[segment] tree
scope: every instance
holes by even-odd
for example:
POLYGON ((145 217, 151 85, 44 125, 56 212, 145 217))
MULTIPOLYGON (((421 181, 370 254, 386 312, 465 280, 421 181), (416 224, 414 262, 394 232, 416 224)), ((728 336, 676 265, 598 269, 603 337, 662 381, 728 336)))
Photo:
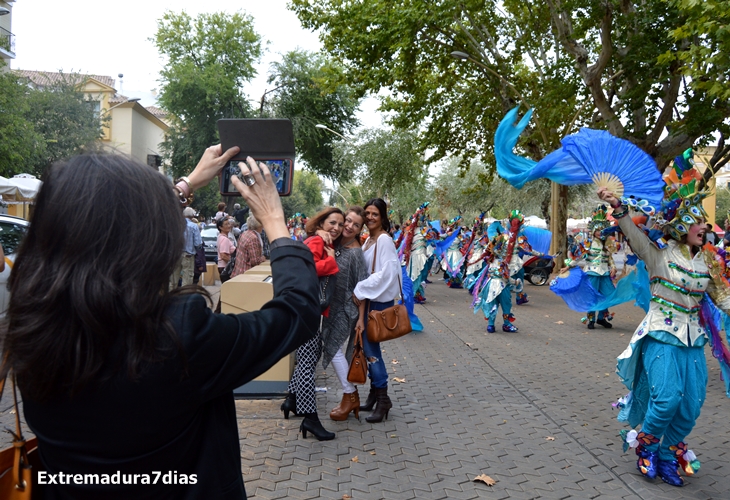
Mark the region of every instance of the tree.
POLYGON ((323 207, 323 201, 322 191, 324 187, 322 181, 317 174, 308 170, 304 169, 295 171, 293 181, 292 194, 288 197, 282 197, 282 203, 286 217, 290 217, 297 213, 302 213, 308 216, 312 216, 323 207))
MULTIPOLYGON (((727 79, 728 35, 724 24, 712 20, 727 17, 722 1, 698 2, 690 0, 570 0, 415 0, 401 4, 380 0, 342 2, 335 0, 292 0, 292 7, 307 28, 319 30, 326 49, 345 66, 347 78, 362 93, 389 89, 389 96, 383 99, 382 109, 394 112, 393 124, 406 128, 421 127, 420 148, 433 150, 429 162, 453 155, 460 156, 464 169, 477 157, 488 167, 482 180, 488 183, 494 170, 493 133, 506 111, 519 103, 535 108, 535 118, 519 146, 536 161, 559 146, 559 140, 580 126, 606 129, 618 137, 629 139, 653 157, 660 169, 684 149, 710 140, 715 132, 727 133, 730 105, 723 91, 708 82, 727 79), (461 64, 451 55, 469 59, 461 64), (707 64, 702 55, 711 55, 707 64)), ((561 208, 566 206, 567 189, 561 188, 561 208)))
MULTIPOLYGON (((165 157, 172 166, 173 175, 177 177, 192 170, 205 148, 218 142, 217 120, 221 118, 242 118, 254 116, 253 111, 242 88, 256 73, 254 63, 261 57, 261 39, 255 31, 253 18, 247 14, 203 13, 194 19, 185 12, 177 13, 167 11, 158 22, 158 30, 152 41, 165 59, 165 68, 161 71, 159 105, 170 114, 173 122, 162 148, 165 157)), ((214 181, 208 189, 209 193, 196 199, 192 205, 204 213, 215 212, 214 181)))
MULTIPOLYGON (((336 143, 335 159, 368 196, 391 197, 399 187, 411 183, 423 182, 427 173, 425 161, 419 152, 416 135, 409 131, 401 129, 390 130, 384 129, 363 129, 350 141, 340 141, 336 143)), ((414 212, 420 203, 413 208, 414 212)))
POLYGON ((42 158, 45 152, 46 143, 44 137, 37 131, 28 117, 30 113, 30 106, 27 97, 29 87, 19 80, 17 76, 10 72, 0 72, 0 139, 0 175, 9 177, 26 171, 26 166, 34 165, 42 158))
POLYGON ((293 123, 297 156, 314 172, 332 179, 344 179, 347 173, 333 160, 333 142, 339 139, 331 132, 316 128, 315 125, 322 124, 345 136, 350 135, 358 123, 355 114, 359 102, 351 88, 342 83, 342 68, 323 55, 300 50, 295 50, 284 55, 282 61, 273 63, 269 82, 275 85, 275 96, 269 104, 267 112, 276 117, 289 118, 293 123))
POLYGON ((102 121, 81 90, 85 79, 84 75, 72 74, 56 83, 40 87, 32 87, 28 81, 10 72, 0 73, 0 168, 0 175, 9 176, 21 173, 30 173, 39 177, 50 163, 84 152, 92 151, 100 147, 102 121))
POLYGON ((36 131, 44 137, 46 146, 39 160, 31 168, 33 174, 39 175, 52 163, 85 152, 91 152, 101 148, 102 126, 108 118, 99 116, 92 105, 92 101, 88 100, 82 90, 87 78, 83 75, 71 74, 56 83, 37 89, 30 90, 27 97, 30 108, 29 117, 36 131))

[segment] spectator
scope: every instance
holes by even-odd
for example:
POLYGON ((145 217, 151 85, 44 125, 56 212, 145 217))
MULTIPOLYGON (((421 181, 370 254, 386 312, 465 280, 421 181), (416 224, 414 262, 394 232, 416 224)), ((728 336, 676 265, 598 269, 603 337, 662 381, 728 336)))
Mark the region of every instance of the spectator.
POLYGON ((218 261, 217 262, 219 273, 221 273, 231 259, 231 255, 234 251, 235 247, 231 241, 229 235, 231 230, 232 222, 229 218, 225 217, 218 220, 217 223, 217 228, 219 232, 217 240, 218 261))
POLYGON ((359 237, 364 223, 363 208, 354 205, 347 210, 341 238, 337 247, 336 260, 339 270, 335 291, 331 301, 329 315, 323 319, 322 330, 322 366, 326 369, 329 363, 333 365, 343 391, 342 399, 339 405, 330 412, 330 419, 337 421, 344 421, 352 411, 359 420, 360 400, 358 390, 347 378, 354 345, 354 334, 357 329, 364 334, 365 301, 358 308, 351 299, 354 289, 358 282, 365 279, 370 275, 364 259, 359 237))
POLYGON ((262 226, 254 216, 250 215, 247 220, 248 230, 242 233, 239 238, 236 253, 235 267, 230 277, 234 277, 262 263, 265 259, 263 255, 263 246, 260 234, 262 230, 262 226))
MULTIPOLYGON (((390 224, 387 215, 387 206, 384 200, 377 198, 367 202, 364 207, 365 222, 370 235, 363 248, 364 257, 370 275, 356 285, 353 295, 354 303, 359 306, 361 301, 368 300, 369 310, 376 311, 384 310, 394 305, 394 300, 401 292, 399 279, 401 272, 398 256, 394 243, 389 234, 390 224)), ((363 350, 368 360, 368 370, 371 381, 370 392, 365 404, 359 410, 374 412, 366 420, 371 423, 380 422, 387 416, 392 404, 388 394, 388 373, 383 360, 379 343, 371 342, 363 334, 363 350)), ((367 316, 364 327, 367 329, 367 316)))
MULTIPOLYGON (((294 411, 296 415, 304 416, 300 429, 305 439, 308 432, 313 434, 319 441, 335 439, 335 434, 324 429, 318 417, 316 402, 315 385, 315 370, 321 356, 322 351, 321 330, 309 341, 297 349, 297 365, 292 375, 289 386, 289 393, 281 408, 286 419, 290 411, 294 411)), ((309 237, 304 242, 312 252, 318 277, 335 276, 339 270, 337 266, 333 244, 337 243, 344 227, 344 214, 338 207, 326 207, 313 218, 308 220, 306 224, 306 232, 309 237), (328 233, 323 236, 320 232, 328 233), (325 241, 325 236, 330 241, 325 241)), ((328 316, 328 308, 322 312, 323 317, 328 316)))
POLYGON ((220 202, 217 207, 217 211, 215 215, 214 219, 217 223, 220 219, 228 216, 228 215, 225 211, 226 205, 224 202, 220 202))
POLYGON ((185 219, 184 239, 184 247, 180 260, 173 270, 169 286, 171 290, 177 287, 182 271, 182 286, 192 285, 194 281, 195 259, 197 251, 202 248, 202 238, 198 226, 190 220, 195 216, 194 210, 190 207, 183 209, 183 215, 185 219))
POLYGON ((121 477, 118 484, 46 484, 44 498, 143 499, 176 498, 245 499, 233 390, 268 370, 282 357, 315 335, 319 322, 317 279, 311 252, 302 244, 289 240, 280 201, 267 167, 260 169, 249 160, 253 184, 232 180, 272 239, 272 269, 274 298, 258 311, 234 316, 212 314, 204 297, 191 288, 162 293, 183 248, 184 221, 180 217, 180 199, 189 197, 190 191, 207 185, 239 149, 235 147, 223 154, 220 145, 208 148, 194 171, 173 190, 168 179, 147 166, 121 155, 81 155, 47 169, 31 224, 10 280, 9 323, 2 335, 4 362, 0 377, 11 371, 17 376, 27 424, 38 439, 39 455, 47 472, 121 477), (175 474, 177 484, 166 484, 154 471, 175 474), (87 214, 81 222, 72 215, 79 213, 87 214))

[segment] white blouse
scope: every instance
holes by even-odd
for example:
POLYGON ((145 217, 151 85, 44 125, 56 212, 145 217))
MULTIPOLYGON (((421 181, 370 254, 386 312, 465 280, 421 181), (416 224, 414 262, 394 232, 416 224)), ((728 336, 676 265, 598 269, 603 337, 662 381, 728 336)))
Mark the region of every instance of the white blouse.
MULTIPOLYGON (((373 268, 373 259, 377 245, 377 253, 374 272, 366 279, 358 283, 354 290, 354 295, 360 300, 368 299, 377 302, 387 302, 400 296, 400 280, 401 270, 394 242, 388 233, 382 233, 376 243, 364 250, 364 257, 369 273, 373 268)), ((369 237, 364 246, 368 247, 369 237)))

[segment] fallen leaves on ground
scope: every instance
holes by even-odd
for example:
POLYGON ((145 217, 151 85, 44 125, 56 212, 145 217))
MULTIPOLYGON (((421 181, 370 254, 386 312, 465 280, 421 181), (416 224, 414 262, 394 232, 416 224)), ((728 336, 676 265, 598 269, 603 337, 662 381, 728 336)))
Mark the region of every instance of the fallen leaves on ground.
POLYGON ((548 441, 555 441, 555 438, 551 436, 547 436, 545 439, 548 441))
POLYGON ((394 359, 390 362, 395 365, 400 363, 399 362, 397 359, 396 359, 394 359))
POLYGON ((406 379, 405 378, 395 377, 392 379, 396 382, 401 383, 405 383, 406 381, 406 379))
POLYGON ((555 324, 563 325, 565 323, 562 321, 559 321, 555 322, 555 324))
POLYGON ((344 500, 348 500, 352 498, 350 495, 344 494, 342 498, 344 500))
POLYGON ((358 456, 354 456, 351 460, 352 462, 359 463, 359 459, 358 456))
POLYGON ((441 360, 437 360, 437 362, 442 363, 440 362, 444 362, 441 360))
POLYGON ((373 451, 368 452, 372 455, 376 455, 376 453, 377 452, 373 451))
POLYGON ((484 474, 481 474, 473 479, 474 483, 475 482, 479 481, 484 483, 489 486, 492 486, 498 482, 489 476, 484 474))
POLYGON ((466 342, 465 344, 470 347, 472 346, 472 343, 466 342))

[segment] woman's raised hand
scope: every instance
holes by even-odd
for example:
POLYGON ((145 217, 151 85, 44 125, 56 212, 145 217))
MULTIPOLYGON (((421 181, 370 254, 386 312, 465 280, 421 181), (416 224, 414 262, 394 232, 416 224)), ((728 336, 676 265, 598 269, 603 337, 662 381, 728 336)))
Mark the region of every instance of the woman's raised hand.
POLYGON ((604 187, 598 188, 597 194, 600 199, 610 204, 613 208, 617 208, 620 204, 619 200, 614 193, 610 191, 604 187))
POLYGON ((262 163, 257 164, 251 157, 247 157, 245 162, 240 162, 239 167, 243 176, 248 182, 243 182, 236 176, 232 176, 231 180, 233 184, 245 200, 255 218, 261 222, 270 242, 281 237, 291 237, 287 228, 280 198, 268 166, 262 163))
POLYGON ((190 179, 191 189, 196 190, 207 185, 222 169, 230 160, 234 156, 241 150, 237 147, 233 147, 224 152, 222 150, 222 146, 219 144, 207 148, 193 171, 188 177, 190 179))

